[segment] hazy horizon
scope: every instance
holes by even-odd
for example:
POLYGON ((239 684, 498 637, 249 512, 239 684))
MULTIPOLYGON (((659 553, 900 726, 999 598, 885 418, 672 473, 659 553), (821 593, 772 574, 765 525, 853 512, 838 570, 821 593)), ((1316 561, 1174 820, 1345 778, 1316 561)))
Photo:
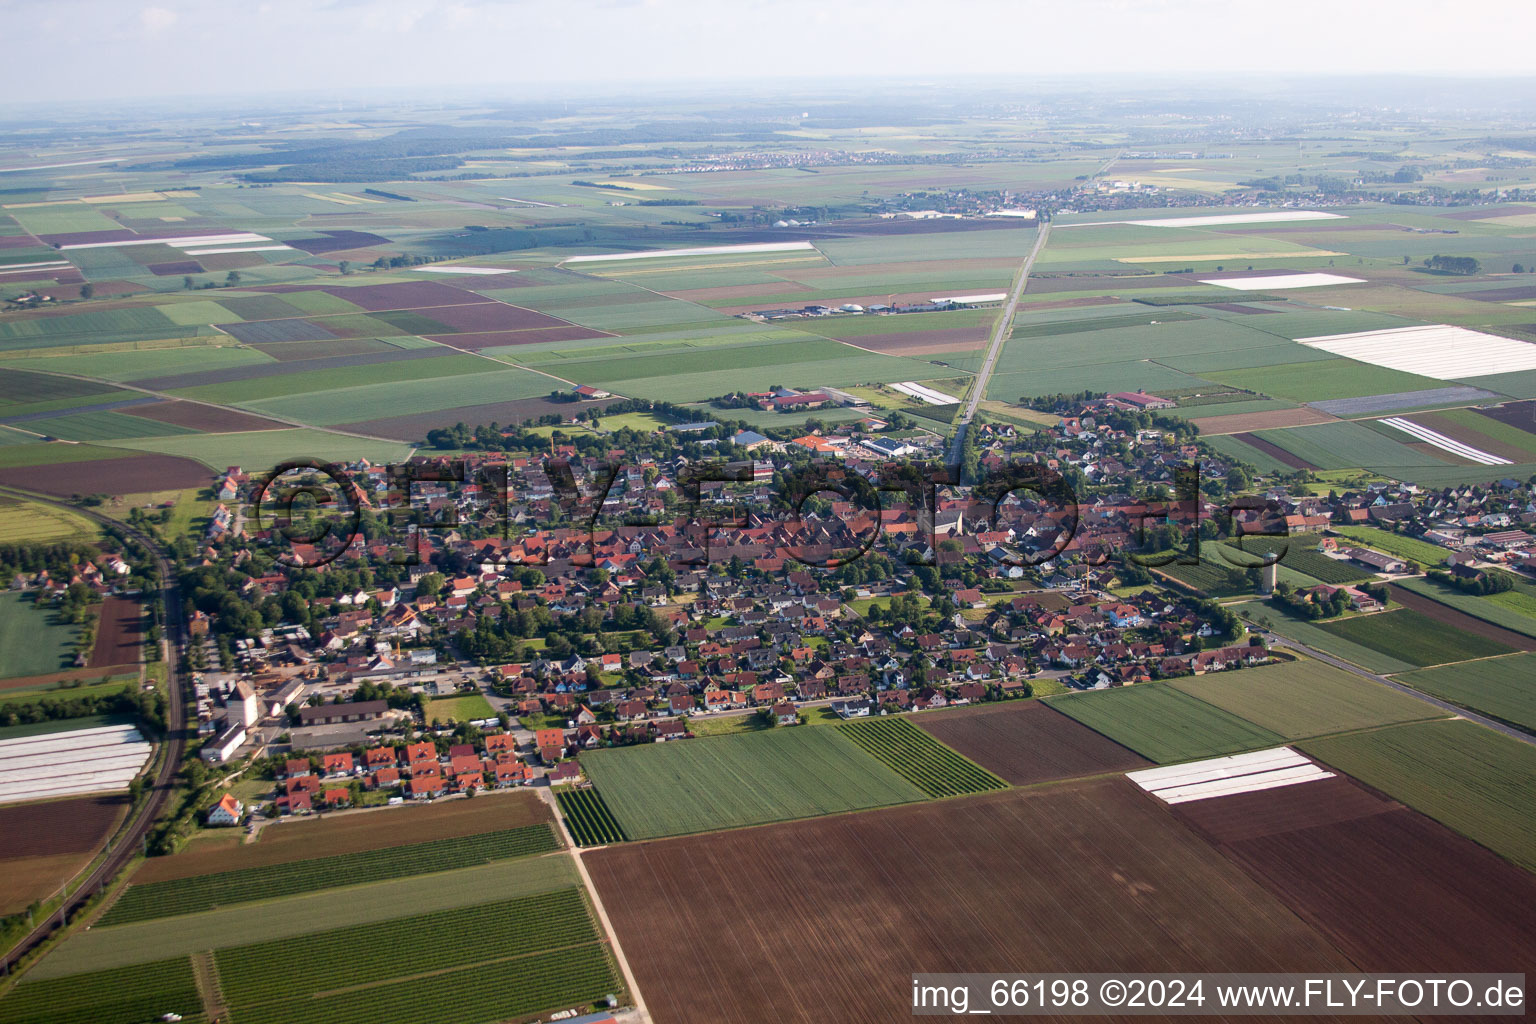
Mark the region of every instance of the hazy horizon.
POLYGON ((1444 7, 1417 0, 1347 4, 1300 0, 1282 11, 1201 0, 1088 0, 1072 5, 1026 5, 998 0, 968 0, 940 6, 909 0, 878 4, 862 0, 829 7, 803 0, 717 5, 694 0, 574 0, 555 7, 512 0, 461 0, 436 7, 399 0, 265 0, 233 16, 229 8, 172 0, 120 5, 97 0, 0 0, 15 38, 0 76, 14 106, 85 101, 271 95, 310 91, 347 95, 368 89, 419 90, 427 95, 504 88, 545 96, 550 89, 600 90, 603 85, 794 84, 823 80, 892 79, 916 88, 929 79, 1103 75, 1169 76, 1170 80, 1213 75, 1290 78, 1342 75, 1526 77, 1533 73, 1528 40, 1536 36, 1536 5, 1500 2, 1476 20, 1447 18, 1444 7))

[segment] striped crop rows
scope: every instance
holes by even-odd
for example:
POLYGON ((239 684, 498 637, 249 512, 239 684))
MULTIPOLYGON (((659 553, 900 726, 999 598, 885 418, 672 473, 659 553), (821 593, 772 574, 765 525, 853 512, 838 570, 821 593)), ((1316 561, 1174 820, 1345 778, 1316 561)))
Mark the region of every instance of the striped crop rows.
POLYGON ((595 788, 561 790, 557 792, 557 799, 560 809, 577 844, 584 847, 626 841, 627 837, 600 794, 595 788))
POLYGON ((904 718, 888 717, 847 723, 836 726, 855 743, 931 797, 944 797, 1006 788, 1006 783, 926 734, 904 718))

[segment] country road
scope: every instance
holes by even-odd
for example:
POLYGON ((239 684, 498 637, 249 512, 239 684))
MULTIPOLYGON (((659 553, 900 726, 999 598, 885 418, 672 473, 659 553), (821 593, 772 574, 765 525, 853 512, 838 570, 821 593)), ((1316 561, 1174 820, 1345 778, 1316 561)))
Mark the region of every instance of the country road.
POLYGON ((138 854, 140 843, 164 808, 182 763, 186 734, 186 718, 183 683, 177 664, 184 632, 179 588, 171 563, 156 540, 133 527, 87 508, 4 486, 0 493, 60 507, 119 529, 145 546, 154 556, 162 582, 160 597, 164 608, 164 632, 167 649, 167 733, 158 770, 148 786, 148 793, 135 818, 125 824, 105 859, 79 884, 75 891, 24 938, 0 956, 0 969, 10 975, 18 961, 68 920, 68 916, 113 879, 138 854))
POLYGON ((996 327, 981 368, 973 382, 968 396, 955 425, 947 460, 949 466, 958 469, 966 432, 986 391, 988 382, 1008 336, 1012 320, 1026 287, 1033 263, 1049 237, 1051 223, 1047 220, 1041 223, 1035 243, 1023 263, 1011 295, 996 327))

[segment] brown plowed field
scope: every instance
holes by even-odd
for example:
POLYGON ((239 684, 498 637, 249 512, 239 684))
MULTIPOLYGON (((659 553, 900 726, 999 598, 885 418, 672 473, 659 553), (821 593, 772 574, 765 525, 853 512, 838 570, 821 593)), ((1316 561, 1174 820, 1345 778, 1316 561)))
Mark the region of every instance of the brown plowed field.
POLYGON ((1479 414, 1536 435, 1536 401, 1526 400, 1527 401, 1510 402, 1498 407, 1476 410, 1479 414))
POLYGON ((126 796, 89 796, 38 803, 0 806, 0 858, 31 857, 93 850, 105 835, 121 820, 127 809, 126 796))
POLYGON ((320 232, 323 237, 290 240, 285 244, 313 255, 346 250, 375 245, 387 245, 389 240, 374 234, 352 230, 329 230, 320 232))
POLYGON ((1363 818, 1399 810, 1403 805, 1377 795, 1345 776, 1256 792, 1188 802, 1172 806, 1174 813, 1216 843, 1228 843, 1363 818))
POLYGON ((210 484, 212 471, 191 459, 162 455, 140 455, 114 459, 94 460, 59 464, 0 468, 0 483, 59 496, 100 493, 112 495, 134 494, 166 490, 179 490, 210 484))
POLYGON ((202 273, 204 269, 197 261, 174 261, 148 264, 147 269, 155 276, 173 276, 202 273))
POLYGON ((128 804, 124 797, 86 797, 41 803, 0 807, 0 876, 5 880, 0 889, 0 916, 24 911, 31 903, 46 898, 86 866, 126 814, 128 804))
POLYGON ((1070 971, 1348 971, 1354 967, 1324 939, 1191 830, 1121 777, 1002 792, 976 797, 601 849, 583 856, 657 1024, 742 1024, 746 1022, 890 1022, 909 1018, 911 972, 1070 971))
POLYGON ((1522 651, 1536 650, 1536 639, 1515 632, 1466 614, 1423 595, 1392 585, 1390 589, 1391 600, 1452 628, 1488 639, 1522 651))
POLYGON ((1234 434, 1266 429, 1289 427, 1335 422, 1337 417, 1306 407, 1291 409, 1273 410, 1227 416, 1211 415, 1190 420, 1200 429, 1202 434, 1234 434))
POLYGON ((1016 786, 1142 768, 1152 764, 1141 756, 1037 701, 1017 701, 999 704, 986 704, 921 715, 912 719, 928 733, 1016 786))
POLYGON ((56 684, 63 682, 85 681, 89 683, 100 682, 104 676, 123 675, 130 671, 137 673, 138 667, 136 663, 100 668, 85 668, 71 669, 31 676, 17 677, 10 677, 0 680, 0 691, 8 690, 39 689, 51 688, 56 684))
POLYGON ((111 595, 104 600, 100 614, 97 636, 87 667, 93 669, 138 663, 144 633, 143 612, 137 601, 111 595))
POLYGON ((563 325, 521 330, 427 336, 429 340, 466 351, 478 351, 486 348, 581 340, 616 336, 609 333, 575 325, 563 325))
POLYGON ((533 792, 522 790, 488 794, 474 800, 455 800, 420 806, 412 805, 283 822, 263 829, 257 842, 229 848, 184 853, 146 860, 132 878, 133 883, 147 883, 229 871, 254 869, 317 858, 483 833, 552 821, 551 811, 533 792))
POLYGON ((987 344, 986 328, 957 328, 925 331, 915 331, 865 335, 846 339, 847 343, 882 353, 895 355, 929 353, 971 351, 981 348, 987 344))
MULTIPOLYGON (((1536 961, 1536 877, 1413 810, 1401 810, 1229 843, 1230 854, 1365 970, 1376 971, 1520 971, 1536 961)), ((1310 790, 1314 784, 1288 788, 1310 790)))
POLYGON ((402 350, 383 341, 370 338, 338 338, 325 340, 258 343, 250 346, 281 362, 293 362, 314 359, 397 352, 402 350))
POLYGON ((1318 468, 1309 462, 1289 452, 1270 442, 1251 433, 1246 432, 1233 435, 1238 439, 1267 454, 1284 464, 1294 469, 1305 469, 1314 470, 1318 468))
POLYGON ((23 248, 29 248, 37 245, 38 241, 32 235, 22 234, 20 235, 6 235, 0 236, 0 249, 23 248))
MULTIPOLYGON (((450 428, 460 421, 470 426, 493 423, 514 425, 552 413, 564 415, 571 411, 568 403, 553 403, 544 397, 456 408, 424 413, 382 418, 339 425, 337 429, 408 441, 422 441, 431 429, 450 428)), ((582 406, 603 409, 620 399, 582 406)))
POLYGON ((1215 302, 1213 303, 1201 303, 1204 307, 1228 312, 1246 315, 1257 315, 1278 313, 1278 310, 1265 309, 1238 303, 1225 303, 1215 302))
POLYGON ((136 406, 122 410, 129 415, 205 432, 228 432, 251 431, 283 428, 288 425, 251 414, 189 402, 171 400, 136 406))

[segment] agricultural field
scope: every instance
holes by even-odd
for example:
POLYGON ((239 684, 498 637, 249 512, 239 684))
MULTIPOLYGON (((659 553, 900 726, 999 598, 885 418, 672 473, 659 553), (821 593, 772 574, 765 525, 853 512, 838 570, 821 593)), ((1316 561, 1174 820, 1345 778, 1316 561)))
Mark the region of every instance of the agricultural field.
POLYGON ((1156 763, 1163 764, 1280 745, 1283 737, 1164 683, 1150 683, 1100 691, 1080 692, 1044 699, 1049 706, 1156 763))
POLYGON ((23 912, 32 902, 44 900, 88 864, 99 847, 125 817, 128 809, 127 801, 121 797, 87 796, 64 800, 0 806, 0 867, 6 880, 4 893, 0 895, 0 916, 23 912))
POLYGON ((556 791, 557 804, 577 845, 584 847, 626 841, 627 837, 607 806, 600 792, 594 788, 571 789, 565 788, 556 791))
POLYGON ((1536 733, 1536 687, 1531 681, 1536 678, 1536 655, 1528 652, 1503 657, 1483 659, 1450 666, 1422 669, 1397 676, 1399 682, 1462 706, 1536 733))
POLYGON ((1145 768, 1149 762, 1128 748, 1054 710, 1044 702, 1031 700, 949 709, 922 715, 915 721, 926 732, 1015 786, 1145 768))
POLYGON ((1446 716, 1439 709, 1352 673, 1309 659, 1294 662, 1174 679, 1171 687, 1273 732, 1288 740, 1446 716))
POLYGON ((907 978, 914 962, 938 971, 991 971, 1026 962, 1041 971, 1351 969, 1331 945, 1248 876, 1122 778, 1005 791, 846 816, 698 836, 668 843, 627 844, 589 854, 584 858, 653 1016, 677 1024, 770 1018, 796 1024, 828 1020, 892 1020, 911 1012, 905 985, 868 985, 869 978, 907 978), (912 865, 945 865, 927 884, 911 884, 912 865), (802 966, 805 949, 826 950, 812 971, 802 966), (750 877, 721 872, 721 865, 751 864, 750 877), (740 971, 743 961, 762 968, 740 971))
POLYGON ((580 757, 581 766, 594 782, 625 834, 634 840, 758 824, 921 800, 927 795, 835 729, 789 726, 753 733, 585 752, 580 757))
MULTIPOLYGON (((1532 597, 1530 584, 1518 584, 1516 588, 1500 594, 1483 596, 1465 593, 1455 588, 1427 578, 1407 578, 1393 582, 1393 589, 1404 603, 1416 600, 1442 605, 1488 624, 1499 630, 1520 634, 1525 638, 1536 638, 1536 598, 1532 597)), ((1523 639, 1502 635, 1503 641, 1521 648, 1527 647, 1523 639)), ((1474 631, 1486 627, 1473 627, 1474 631)))
MULTIPOLYGON (((352 1020, 364 1006, 388 1006, 393 1017, 409 1012, 410 1000, 402 1003, 399 997, 422 983, 402 980, 430 973, 437 977, 424 987, 439 997, 466 985, 472 992, 460 993, 436 1013, 454 1013, 455 1003, 478 1002, 508 1015, 593 1001, 620 987, 580 888, 569 888, 527 897, 314 932, 297 941, 285 939, 219 949, 214 956, 222 996, 240 1020, 352 1020), (527 970, 523 981, 478 994, 480 969, 527 970), (570 971, 564 978, 549 955, 558 949, 568 957, 570 971), (335 992, 338 973, 346 977, 349 991, 335 992), (474 935, 474 943, 446 941, 453 935, 474 935), (274 988, 273 977, 292 978, 295 983, 274 988), (388 991, 390 983, 411 987, 388 991), (364 986, 384 984, 382 992, 364 986)), ((425 994, 411 991, 415 1002, 430 1007, 425 994)))
POLYGON ((1495 640, 1470 633, 1411 608, 1401 608, 1378 613, 1317 621, 1318 629, 1419 667, 1443 664, 1508 653, 1513 649, 1495 640))
POLYGON ((290 939, 326 929, 386 921, 404 914, 420 914, 533 895, 579 885, 581 880, 569 856, 545 856, 485 864, 371 883, 361 888, 351 887, 299 894, 192 914, 106 927, 96 926, 71 938, 28 972, 35 978, 49 978, 114 968, 150 959, 186 956, 238 942, 251 943, 290 939))
POLYGON ((35 607, 32 593, 9 592, 0 594, 0 678, 42 675, 70 668, 74 663, 77 642, 80 634, 79 627, 65 623, 53 609, 35 607))
POLYGON ((837 727, 853 741, 931 797, 946 797, 1005 788, 1005 783, 994 775, 936 740, 903 717, 852 721, 837 727))
POLYGON ((531 825, 496 833, 443 839, 384 849, 286 863, 255 874, 231 871, 156 882, 134 882, 100 920, 101 925, 108 926, 215 909, 222 906, 329 888, 397 878, 419 873, 423 863, 441 871, 496 860, 522 857, 558 849, 558 841, 549 825, 531 825))
POLYGON ((185 1024, 201 1024, 206 1018, 190 960, 184 957, 60 979, 24 981, 0 1000, 0 1022, 7 1024, 137 1024, 158 1019, 165 1013, 177 1013, 185 1024))
POLYGON ((48 505, 0 496, 0 544, 24 541, 51 542, 76 539, 85 540, 94 539, 99 529, 94 522, 67 510, 48 505))
POLYGON ((1256 600, 1230 605, 1233 612, 1265 629, 1270 629, 1289 639, 1350 662, 1375 673, 1388 674, 1414 669, 1415 665, 1392 655, 1350 640, 1322 628, 1322 619, 1316 622, 1293 616, 1283 606, 1266 601, 1256 600))
POLYGON ((1437 820, 1528 870, 1536 870, 1536 749, 1463 719, 1410 724, 1358 734, 1305 741, 1300 745, 1306 753, 1437 820))
POLYGON ((1391 971, 1470 970, 1536 952, 1536 928, 1520 907, 1536 898, 1536 878, 1419 813, 1373 793, 1349 779, 1337 776, 1303 784, 1182 803, 1172 807, 1174 814, 1208 837, 1355 962, 1391 971))

